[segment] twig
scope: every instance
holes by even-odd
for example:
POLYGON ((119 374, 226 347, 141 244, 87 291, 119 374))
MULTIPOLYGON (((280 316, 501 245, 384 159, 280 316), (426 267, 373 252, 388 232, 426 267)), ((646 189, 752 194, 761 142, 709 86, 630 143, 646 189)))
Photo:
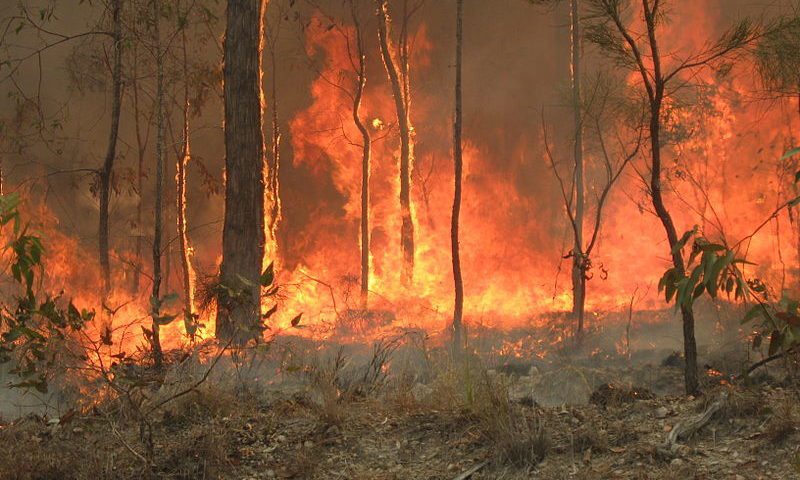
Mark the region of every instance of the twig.
POLYGON ((168 403, 188 394, 194 391, 207 380, 213 370, 223 355, 228 349, 233 341, 232 338, 220 351, 204 374, 199 380, 189 387, 157 403, 149 409, 148 414, 154 411, 168 403))

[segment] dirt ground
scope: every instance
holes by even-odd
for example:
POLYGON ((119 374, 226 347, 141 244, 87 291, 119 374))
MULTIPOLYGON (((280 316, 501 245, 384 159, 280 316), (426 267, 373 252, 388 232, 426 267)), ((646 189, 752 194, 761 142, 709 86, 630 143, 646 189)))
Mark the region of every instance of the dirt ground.
POLYGON ((360 479, 783 479, 800 478, 800 383, 795 379, 796 363, 777 362, 746 381, 735 378, 753 354, 735 330, 705 337, 715 339, 701 346, 702 396, 682 396, 682 359, 666 343, 652 343, 653 338, 673 338, 675 325, 657 322, 648 329, 634 329, 636 349, 619 349, 622 329, 594 332, 579 355, 553 348, 544 355, 541 343, 527 355, 518 349, 548 336, 548 332, 475 333, 474 354, 457 365, 447 362, 444 349, 426 346, 425 337, 403 333, 402 340, 355 346, 297 339, 274 345, 264 358, 242 358, 235 364, 223 362, 203 381, 208 361, 175 365, 157 385, 129 383, 131 395, 97 399, 99 390, 83 389, 82 409, 49 409, 0 421, 0 479, 360 479))

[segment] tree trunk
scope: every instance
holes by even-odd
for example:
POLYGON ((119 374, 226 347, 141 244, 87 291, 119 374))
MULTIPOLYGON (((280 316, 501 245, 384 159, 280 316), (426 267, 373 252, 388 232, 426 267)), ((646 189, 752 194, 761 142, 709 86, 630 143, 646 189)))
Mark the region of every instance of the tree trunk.
POLYGON ((267 178, 268 176, 267 187, 269 192, 270 204, 270 210, 268 218, 268 232, 270 236, 270 241, 272 245, 271 254, 277 257, 277 231, 281 216, 280 181, 279 183, 280 161, 280 152, 281 136, 278 109, 277 84, 277 66, 275 49, 274 44, 270 50, 271 70, 271 82, 270 99, 272 111, 271 125, 272 129, 270 154, 268 165, 267 178))
POLYGON ((135 131, 137 146, 137 178, 136 182, 137 186, 138 197, 136 216, 136 224, 137 232, 135 242, 135 255, 131 289, 134 294, 138 293, 142 270, 143 266, 142 255, 144 239, 143 229, 144 164, 146 153, 146 139, 142 132, 139 102, 138 57, 137 41, 133 43, 133 57, 131 77, 131 84, 133 100, 135 131))
POLYGON ((151 297, 152 315, 153 319, 151 335, 152 353, 155 367, 160 368, 163 363, 163 355, 160 342, 160 327, 158 318, 160 317, 160 289, 162 280, 161 265, 162 241, 162 218, 164 179, 164 139, 165 135, 164 114, 164 61, 161 49, 160 34, 160 0, 153 0, 154 41, 157 71, 156 102, 156 177, 154 205, 154 236, 152 248, 153 272, 153 281, 151 297))
POLYGON ((583 231, 584 221, 585 195, 582 119, 581 104, 582 100, 581 87, 581 37, 579 11, 579 0, 571 0, 571 74, 574 132, 574 177, 576 191, 575 204, 575 238, 572 273, 573 295, 573 314, 577 322, 576 339, 580 343, 583 333, 585 312, 586 262, 584 251, 583 231))
MULTIPOLYGON (((413 160, 413 145, 411 137, 412 128, 410 122, 409 112, 406 107, 408 104, 398 71, 397 63, 391 45, 391 22, 388 10, 388 0, 376 0, 378 19, 379 40, 381 53, 385 67, 392 89, 399 126, 401 147, 400 162, 400 201, 402 222, 401 231, 401 246, 403 257, 403 267, 402 278, 405 285, 409 286, 413 282, 414 264, 414 228, 410 201, 411 167, 413 160)), ((404 70, 408 67, 402 66, 404 70)))
POLYGON ((111 277, 109 253, 109 211, 111 183, 111 177, 115 158, 119 127, 121 106, 121 87, 122 83, 121 74, 122 67, 121 0, 112 0, 112 22, 114 46, 114 55, 112 71, 112 100, 111 121, 108 145, 103 165, 98 175, 99 185, 99 229, 98 234, 99 256, 103 280, 103 295, 107 296, 111 289, 111 277))
MULTIPOLYGON (((661 172, 662 168, 660 146, 660 125, 661 97, 651 107, 650 131, 652 156, 651 193, 654 208, 666 232, 669 245, 672 250, 672 262, 679 276, 685 276, 685 265, 681 250, 675 248, 679 240, 673 220, 663 200, 661 185, 661 172)), ((687 394, 695 394, 698 390, 697 363, 697 351, 695 335, 695 321, 692 307, 683 305, 681 309, 683 328, 685 364, 685 388, 687 394)))
POLYGON ((360 111, 366 80, 366 60, 364 52, 364 44, 361 26, 357 16, 355 3, 351 6, 356 35, 358 62, 357 83, 353 106, 353 119, 362 137, 362 174, 361 197, 361 217, 360 221, 361 239, 361 294, 362 308, 366 310, 368 306, 370 271, 369 189, 371 146, 371 139, 370 134, 360 117, 360 111))
POLYGON ((226 294, 219 294, 216 324, 216 334, 218 338, 242 344, 259 337, 260 314, 260 294, 259 281, 264 253, 265 234, 264 211, 265 180, 264 175, 264 141, 262 132, 261 77, 261 41, 263 37, 263 14, 267 0, 228 0, 224 53, 224 79, 226 174, 225 195, 225 211, 223 231, 223 256, 220 271, 220 281, 227 288, 243 294, 233 298, 226 294))
POLYGON ((463 283, 460 260, 459 243, 459 224, 462 190, 462 170, 463 166, 462 151, 462 54, 463 32, 463 0, 457 0, 456 31, 456 69, 455 92, 454 141, 453 147, 454 163, 454 197, 451 221, 451 244, 455 298, 453 323, 452 328, 454 353, 459 354, 463 349, 464 337, 462 324, 464 296, 463 283))
MULTIPOLYGON (((651 145, 651 179, 650 188, 654 209, 665 230, 672 253, 672 262, 679 276, 685 276, 685 265, 681 249, 675 248, 679 240, 674 222, 664 202, 662 194, 661 177, 662 166, 660 137, 661 119, 661 111, 665 89, 665 80, 661 70, 661 63, 656 34, 656 12, 650 8, 648 0, 643 0, 643 4, 653 65, 653 88, 649 98, 650 102, 650 114, 649 129, 651 145)), ((697 363, 697 351, 695 335, 695 322, 692 306, 681 306, 683 328, 685 365, 685 389, 687 394, 696 394, 698 390, 697 363)))
POLYGON ((186 215, 186 171, 190 157, 189 109, 190 105, 189 94, 189 85, 186 29, 184 25, 182 32, 183 71, 184 81, 183 121, 182 144, 182 150, 176 165, 176 210, 179 247, 183 280, 182 284, 185 304, 184 310, 184 322, 187 336, 193 339, 196 331, 194 296, 194 282, 195 276, 191 261, 191 250, 188 237, 186 215))

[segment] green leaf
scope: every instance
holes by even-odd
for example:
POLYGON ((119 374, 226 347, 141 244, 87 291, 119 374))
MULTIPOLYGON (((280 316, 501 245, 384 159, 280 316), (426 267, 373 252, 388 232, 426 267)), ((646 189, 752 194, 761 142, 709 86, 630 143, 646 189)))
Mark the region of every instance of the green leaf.
POLYGON ((276 304, 268 310, 268 311, 261 315, 263 320, 267 320, 271 317, 276 313, 278 309, 278 305, 276 304))
POLYGON ((732 251, 728 251, 724 256, 719 256, 716 260, 711 269, 708 277, 704 279, 707 288, 711 297, 716 298, 720 275, 725 268, 730 265, 734 258, 734 255, 732 251))
POLYGON ((783 342, 783 336, 780 331, 774 330, 771 335, 769 344, 768 353, 771 356, 776 354, 781 347, 783 342))
POLYGON ((13 342, 19 338, 23 335, 23 331, 20 327, 16 327, 2 334, 4 341, 9 342, 13 342))
POLYGON ((291 326, 294 327, 298 327, 298 324, 299 326, 302 315, 302 313, 300 313, 291 320, 291 326))
POLYGON ((689 231, 685 232, 679 241, 672 247, 671 253, 674 255, 679 251, 683 249, 690 238, 696 234, 698 230, 698 227, 696 227, 689 231))
POLYGON ((800 147, 796 147, 786 152, 780 159, 780 160, 784 160, 794 156, 798 154, 800 154, 800 147))
POLYGON ((170 324, 176 317, 177 319, 177 315, 165 315, 163 316, 157 316, 153 318, 154 322, 158 325, 160 326, 164 326, 170 324))
POLYGON ((269 265, 260 276, 260 283, 262 287, 267 287, 273 284, 275 277, 274 267, 274 263, 270 263, 269 265))

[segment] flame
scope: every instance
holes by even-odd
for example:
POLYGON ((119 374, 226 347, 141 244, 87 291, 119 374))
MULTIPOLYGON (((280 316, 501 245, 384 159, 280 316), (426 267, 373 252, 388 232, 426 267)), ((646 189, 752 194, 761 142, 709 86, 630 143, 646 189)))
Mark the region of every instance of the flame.
MULTIPOLYGON (((364 339, 400 328, 421 328, 436 334, 449 323, 453 302, 449 237, 450 206, 453 194, 449 130, 436 100, 417 93, 412 114, 417 142, 412 191, 416 229, 415 283, 405 288, 401 278, 400 223, 397 127, 388 120, 396 117, 389 87, 377 73, 368 79, 362 111, 375 131, 370 185, 372 290, 371 312, 360 311, 358 294, 361 163, 358 131, 352 121, 352 101, 345 92, 355 83, 344 34, 354 37, 352 26, 334 30, 314 22, 305 30, 307 54, 322 61, 318 77, 310 86, 310 104, 289 121, 294 168, 308 175, 308 201, 315 204, 310 220, 297 234, 269 251, 279 267, 280 309, 270 326, 273 333, 290 331, 315 338, 349 334, 364 339), (302 312, 301 328, 293 328, 290 321, 302 312)), ((507 138, 500 127, 466 137, 461 248, 465 287, 465 317, 468 324, 491 328, 545 326, 551 312, 568 312, 572 308, 568 266, 561 264, 569 245, 563 211, 552 207, 552 192, 526 193, 532 164, 544 164, 541 137, 507 138), (509 162, 498 163, 495 141, 499 138, 514 148, 509 162)), ((713 72, 703 72, 698 79, 707 85, 704 108, 680 109, 668 98, 665 105, 669 121, 693 127, 685 137, 666 147, 668 202, 680 231, 699 223, 711 238, 722 233, 734 240, 745 238, 784 198, 788 188, 777 160, 791 143, 800 118, 781 110, 763 111, 763 105, 748 100, 756 86, 751 75, 716 77, 713 72)), ((670 261, 662 227, 652 214, 639 177, 630 170, 616 188, 606 211, 594 264, 608 271, 607 279, 595 278, 588 284, 587 310, 591 312, 622 310, 635 290, 650 290, 636 305, 641 309, 660 309, 665 307, 654 286, 670 261)), ((150 325, 148 298, 125 291, 125 268, 115 268, 115 286, 105 308, 98 299, 99 267, 89 248, 61 231, 56 215, 37 205, 38 228, 45 232, 47 273, 46 288, 73 296, 77 307, 98 310, 97 321, 85 332, 89 338, 111 338, 103 353, 106 363, 122 352, 131 353, 147 347, 140 327, 150 325)), ((749 258, 759 264, 747 273, 777 286, 797 289, 800 248, 797 227, 783 213, 761 234, 746 242, 749 258)), ((681 28, 663 28, 662 44, 679 53, 701 48, 707 32, 717 31, 718 18, 698 1, 683 15, 681 28)), ((416 33, 411 63, 415 79, 424 76, 434 48, 423 25, 416 33)), ((545 345, 544 340, 527 338, 501 346, 496 355, 520 357, 545 345)), ((161 335, 165 350, 189 343, 178 320, 164 327, 161 335)), ((214 311, 203 313, 200 322, 211 327, 214 311)), ((199 331, 199 342, 211 337, 211 328, 199 331)), ((113 258, 130 258, 131 254, 120 249, 113 258)), ((562 333, 555 333, 545 342, 560 341, 562 333)))

